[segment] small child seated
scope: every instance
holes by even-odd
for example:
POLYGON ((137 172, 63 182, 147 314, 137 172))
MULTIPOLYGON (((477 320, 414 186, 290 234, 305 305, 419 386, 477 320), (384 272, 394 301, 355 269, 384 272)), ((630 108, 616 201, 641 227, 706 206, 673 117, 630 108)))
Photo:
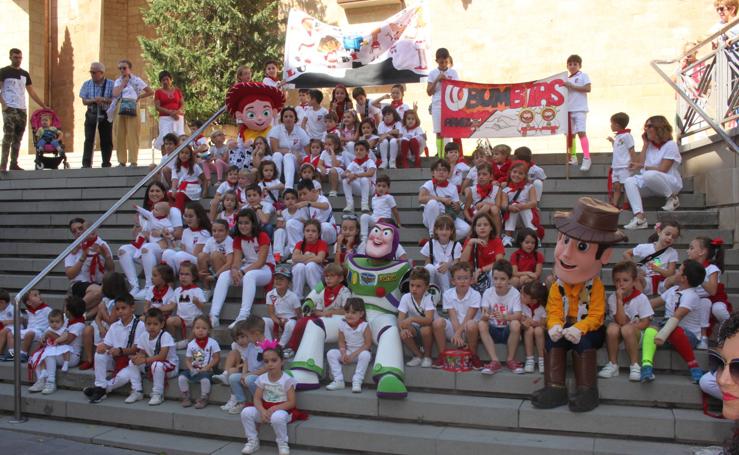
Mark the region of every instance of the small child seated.
POLYGON ((436 309, 431 297, 427 292, 429 285, 430 277, 428 271, 421 267, 415 267, 410 274, 410 292, 403 295, 398 308, 398 325, 403 343, 413 354, 413 358, 405 364, 412 367, 420 365, 424 369, 432 366, 431 356, 433 341, 432 323, 436 315, 436 309), (422 352, 415 339, 420 336, 423 347, 422 352))
MULTIPOLYGON (((21 362, 28 362, 28 354, 34 342, 40 342, 49 327, 48 317, 52 309, 46 305, 38 289, 32 289, 21 298, 21 302, 25 308, 26 329, 21 329, 21 347, 20 358, 21 362)), ((15 353, 13 323, 3 329, 0 333, 4 332, 8 353, 3 359, 5 361, 13 361, 15 353)))
POLYGON ((476 166, 477 174, 477 182, 469 187, 465 191, 465 208, 464 215, 467 222, 471 222, 475 215, 479 213, 488 213, 494 221, 496 232, 502 232, 501 214, 500 207, 502 204, 502 191, 499 183, 492 180, 492 166, 486 162, 476 166))
MULTIPOLYGON (((250 344, 247 327, 247 321, 243 320, 237 322, 233 329, 229 330, 232 339, 231 348, 226 358, 222 373, 214 375, 211 379, 227 386, 231 383, 229 378, 233 373, 239 376, 242 369, 243 359, 250 344)), ((232 393, 228 401, 219 408, 224 411, 229 412, 234 406, 238 404, 235 394, 232 393)), ((238 411, 240 414, 241 408, 238 411)))
MULTIPOLYGON (((169 218, 170 210, 169 202, 161 201, 154 204, 152 211, 147 210, 134 204, 134 208, 144 221, 142 224, 142 233, 139 237, 143 234, 149 234, 149 242, 158 243, 162 250, 166 249, 170 247, 167 237, 172 235, 174 231, 174 226, 169 218)), ((134 244, 138 243, 138 238, 134 244)))
POLYGON ((191 407, 193 403, 190 397, 189 384, 199 382, 201 386, 201 396, 195 403, 195 409, 201 409, 207 406, 211 388, 211 379, 214 374, 214 369, 220 364, 220 347, 217 341, 210 337, 211 326, 208 317, 200 315, 193 320, 193 339, 188 343, 185 358, 185 369, 179 373, 178 384, 182 399, 181 403, 183 407, 191 407))
POLYGON ((421 168, 421 153, 425 150, 426 144, 426 134, 420 126, 420 122, 416 110, 406 110, 402 115, 401 141, 400 146, 400 161, 401 167, 407 168, 409 161, 413 160, 414 167, 421 168))
MULTIPOLYGON (((321 239, 330 245, 335 243, 337 234, 335 221, 331 204, 327 197, 320 195, 320 189, 315 187, 314 182, 310 181, 300 181, 297 186, 299 198, 299 202, 296 203, 296 208, 302 209, 304 219, 317 219, 321 224, 321 239)), ((296 245, 303 237, 303 228, 304 220, 299 218, 294 218, 286 221, 286 228, 288 240, 288 244, 296 245)))
POLYGON ((548 295, 548 288, 542 283, 538 281, 531 281, 522 286, 520 292, 521 306, 522 312, 521 325, 523 326, 526 361, 524 367, 524 373, 533 373, 536 364, 534 357, 534 345, 536 345, 538 357, 538 365, 539 373, 544 374, 544 360, 546 316, 546 306, 548 295))
POLYGON ((524 227, 537 231, 535 216, 538 216, 537 207, 537 196, 535 188, 528 183, 526 163, 518 161, 510 165, 509 175, 507 182, 507 186, 503 189, 502 208, 505 212, 504 218, 505 222, 504 228, 505 232, 503 239, 504 246, 513 246, 513 233, 516 229, 519 217, 524 227))
POLYGON ((273 237, 274 256, 277 263, 281 262, 282 258, 287 258, 294 248, 294 245, 288 245, 288 241, 286 227, 287 222, 294 218, 302 222, 306 220, 301 218, 306 215, 306 211, 296 207, 298 200, 298 193, 293 189, 286 189, 282 195, 285 207, 277 216, 275 227, 276 227, 273 237))
POLYGON ((199 274, 202 281, 207 289, 212 289, 219 275, 224 272, 230 270, 233 257, 233 240, 229 235, 229 225, 227 221, 219 219, 213 222, 211 227, 212 235, 206 242, 201 253, 198 256, 198 264, 199 274))
POLYGON ((451 171, 450 173, 449 180, 452 184, 456 186, 459 194, 466 194, 462 187, 465 178, 470 171, 470 168, 460 156, 460 144, 453 142, 448 142, 444 147, 445 160, 449 163, 451 171))
MULTIPOLYGON (((349 154, 346 150, 342 151, 341 143, 338 136, 331 134, 326 137, 323 151, 322 151, 316 166, 319 174, 324 181, 328 180, 330 189, 329 196, 334 197, 338 195, 338 189, 339 181, 347 164, 354 160, 354 142, 351 143, 352 147, 351 160, 347 159, 349 154)), ((346 114, 351 115, 348 111, 346 114)))
POLYGON ((631 162, 637 160, 634 144, 634 140, 629 129, 626 128, 629 122, 629 116, 623 112, 619 112, 610 117, 610 129, 615 133, 613 137, 608 137, 609 142, 611 142, 613 147, 610 177, 610 183, 612 183, 612 193, 610 199, 610 203, 616 207, 620 207, 620 201, 626 180, 631 176, 631 172, 629 168, 631 162))
POLYGON ((369 149, 369 144, 364 140, 358 140, 355 145, 355 159, 351 162, 347 164, 347 167, 342 176, 342 183, 346 201, 346 205, 343 212, 354 212, 354 192, 359 192, 361 195, 361 210, 368 213, 370 209, 369 202, 370 194, 375 184, 377 168, 375 162, 368 157, 369 149))
POLYGON ((420 254, 426 258, 426 262, 424 267, 429 273, 431 284, 436 285, 442 294, 448 290, 450 286, 450 267, 460 259, 462 252, 462 243, 455 240, 455 227, 453 219, 445 214, 437 218, 434 225, 434 236, 421 249, 420 254))
POLYGON ((267 233, 270 238, 273 236, 274 228, 275 209, 273 204, 268 201, 263 199, 263 194, 261 188, 256 184, 252 184, 247 187, 245 191, 246 197, 246 204, 242 208, 251 208, 256 213, 261 230, 267 233))
POLYGON ((289 289, 292 276, 288 264, 277 266, 273 275, 274 279, 273 287, 267 294, 265 298, 268 312, 268 317, 263 318, 267 327, 271 328, 271 333, 275 336, 280 336, 279 343, 284 349, 291 337, 298 318, 302 315, 300 301, 297 294, 289 289))
POLYGON ((528 166, 528 181, 533 185, 536 190, 537 196, 537 201, 540 201, 543 191, 543 184, 547 177, 543 169, 534 163, 532 151, 526 146, 517 148, 514 152, 514 156, 515 160, 519 160, 525 162, 528 166))
POLYGON ((352 379, 352 393, 360 393, 365 374, 371 358, 372 334, 367 320, 364 301, 360 298, 352 298, 347 299, 344 309, 346 313, 339 326, 338 343, 338 349, 332 349, 327 352, 327 361, 329 365, 333 381, 326 386, 326 390, 339 390, 345 387, 342 364, 358 363, 352 379))
POLYGON ((395 199, 390 192, 391 181, 389 176, 385 174, 378 177, 376 181, 375 194, 372 199, 371 205, 372 207, 372 214, 365 213, 360 216, 360 227, 361 241, 366 242, 369 231, 369 228, 375 225, 375 223, 381 219, 394 219, 399 229, 401 226, 400 217, 395 199))
MULTIPOLYGON (((144 314, 141 319, 144 320, 145 314, 152 308, 157 308, 164 314, 165 318, 169 317, 176 309, 176 304, 174 298, 174 272, 171 267, 166 264, 158 264, 152 270, 152 285, 146 289, 144 309, 144 314)), ((104 312, 108 313, 107 308, 103 309, 99 313, 104 312)))
POLYGON ((378 146, 380 152, 381 160, 379 168, 384 169, 395 169, 397 158, 402 127, 401 118, 397 111, 392 106, 385 106, 382 110, 383 121, 378 126, 377 130, 379 135, 378 146))
POLYGON ((52 125, 52 118, 51 114, 43 114, 40 118, 40 126, 36 132, 36 148, 43 151, 47 145, 51 145, 56 152, 63 152, 63 148, 61 142, 63 136, 61 130, 60 130, 52 125))
POLYGON ((664 280, 674 275, 679 258, 678 253, 671 245, 680 237, 680 225, 675 219, 667 218, 655 224, 655 232, 648 239, 648 243, 640 244, 624 253, 625 259, 636 260, 639 270, 639 276, 635 286, 647 296, 664 292, 664 280))
POLYGON ((13 326, 14 320, 14 306, 11 302, 10 292, 0 287, 0 359, 2 359, 2 354, 5 350, 7 327, 13 326))
POLYGON ((517 240, 519 247, 511 256, 510 261, 513 267, 513 276, 511 280, 511 285, 517 288, 532 281, 540 281, 544 262, 544 255, 538 249, 538 238, 535 230, 525 228, 518 231, 517 240))
POLYGON ((446 214, 452 217, 455 221, 456 234, 458 238, 465 238, 470 229, 469 224, 462 218, 460 201, 456 186, 450 184, 448 179, 451 170, 449 164, 445 161, 440 159, 434 162, 431 167, 432 179, 424 183, 419 190, 418 200, 420 204, 424 205, 423 214, 423 224, 429 231, 429 236, 433 237, 433 227, 436 220, 441 214, 446 214))
POLYGON ((638 345, 644 330, 649 326, 654 312, 648 298, 636 288, 638 273, 636 265, 630 261, 623 261, 613 266, 612 275, 616 291, 609 296, 607 303, 607 318, 608 322, 606 336, 607 349, 609 361, 597 375, 602 378, 610 378, 618 376, 619 372, 618 361, 618 348, 621 340, 623 340, 630 362, 630 369, 629 380, 637 382, 641 380, 641 368, 638 362, 638 345))
POLYGON ((240 369, 228 375, 228 383, 230 387, 232 400, 220 408, 231 414, 239 414, 247 404, 247 399, 244 388, 248 389, 251 399, 255 397, 257 390, 256 382, 259 376, 267 371, 264 365, 262 343, 272 339, 272 334, 262 318, 255 315, 249 315, 246 319, 238 322, 237 326, 242 325, 248 339, 246 347, 242 347, 243 339, 239 345, 238 350, 240 354, 240 369))
POLYGON ((178 349, 184 348, 187 344, 186 331, 187 327, 192 327, 195 319, 203 314, 203 310, 207 301, 202 289, 198 287, 195 283, 198 277, 198 270, 195 264, 189 262, 185 262, 180 265, 179 276, 180 287, 176 288, 173 297, 168 303, 176 305, 176 314, 169 317, 166 321, 167 331, 175 337, 176 331, 180 329, 180 340, 177 344, 178 349))
POLYGON ((511 150, 510 146, 503 144, 498 144, 492 148, 492 158, 493 180, 499 183, 504 184, 509 178, 509 174, 513 163, 510 158, 511 150))
POLYGON ((304 235, 302 240, 297 243, 292 253, 292 276, 287 279, 292 278, 293 282, 292 291, 297 299, 301 299, 305 294, 305 287, 307 282, 309 289, 313 289, 320 282, 323 275, 323 266, 327 259, 329 250, 328 244, 320 238, 321 228, 321 224, 318 220, 310 219, 305 221, 303 229, 304 235))

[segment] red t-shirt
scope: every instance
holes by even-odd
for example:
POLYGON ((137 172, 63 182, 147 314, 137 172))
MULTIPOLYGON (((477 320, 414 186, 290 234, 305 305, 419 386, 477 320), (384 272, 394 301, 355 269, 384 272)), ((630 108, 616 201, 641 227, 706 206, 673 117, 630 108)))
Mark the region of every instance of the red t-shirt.
MULTIPOLYGON (((316 255, 323 251, 328 257, 329 248, 327 243, 320 238, 318 241, 312 244, 308 243, 305 244, 305 248, 303 252, 305 253, 310 252, 316 255)), ((296 245, 295 250, 301 250, 303 246, 304 241, 299 241, 296 245)))
POLYGON ((160 107, 171 110, 176 110, 182 108, 182 95, 179 89, 175 88, 171 94, 167 94, 163 89, 157 89, 154 96, 156 101, 157 99, 160 103, 160 107))
MULTIPOLYGON (((477 268, 482 268, 494 263, 498 254, 505 255, 505 250, 500 238, 496 237, 488 242, 486 246, 477 245, 477 268)), ((464 241, 463 249, 466 247, 470 239, 464 241)))
POLYGON ((533 251, 530 253, 525 252, 521 249, 517 249, 511 256, 510 261, 513 266, 516 266, 519 272, 535 272, 536 266, 544 263, 544 257, 542 253, 538 251, 533 251))
MULTIPOLYGON (((248 265, 254 263, 258 258, 259 251, 261 247, 265 246, 269 247, 271 243, 268 235, 264 232, 260 232, 256 238, 249 238, 241 236, 235 237, 233 241, 233 249, 242 251, 243 260, 248 265)), ((266 263, 270 264, 274 263, 274 260, 269 253, 266 263)))

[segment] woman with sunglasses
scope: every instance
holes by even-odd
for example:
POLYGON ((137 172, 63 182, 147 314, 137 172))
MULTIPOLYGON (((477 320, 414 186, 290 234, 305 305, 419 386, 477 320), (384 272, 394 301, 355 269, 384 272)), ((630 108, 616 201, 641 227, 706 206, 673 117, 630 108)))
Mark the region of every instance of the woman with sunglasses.
POLYGON ((119 60, 118 66, 121 76, 115 80, 112 93, 113 103, 109 111, 109 117, 114 114, 114 121, 117 125, 115 141, 119 166, 125 166, 128 161, 132 167, 137 165, 139 142, 139 132, 140 124, 138 112, 138 100, 154 95, 154 91, 139 77, 132 73, 132 63, 128 60, 119 60))
POLYGON ((642 197, 661 196, 667 198, 662 210, 671 212, 679 208, 679 200, 678 195, 683 185, 680 169, 682 159, 676 143, 672 138, 672 127, 664 116, 654 116, 647 119, 642 136, 643 142, 642 150, 637 159, 629 163, 629 170, 633 173, 640 172, 626 179, 624 185, 627 198, 635 217, 623 227, 627 229, 646 229, 648 225, 642 202, 642 197))
MULTIPOLYGON (((739 11, 739 0, 714 0, 714 7, 719 18, 719 21, 712 26, 709 32, 711 34, 715 33, 722 29, 729 23, 736 19, 737 12, 739 11)), ((717 41, 713 43, 714 49, 718 46, 718 42, 724 42, 739 35, 739 27, 734 26, 723 35, 719 37, 717 41)))
MULTIPOLYGON (((707 385, 711 378, 715 381, 713 385, 718 384, 718 389, 712 392, 718 392, 719 397, 723 402, 722 414, 724 418, 731 420, 739 420, 739 335, 739 313, 734 313, 722 326, 719 332, 718 339, 719 347, 715 350, 709 350, 709 372, 701 380, 701 388, 708 393, 714 395, 704 388, 704 381, 707 385)), ((739 453, 739 432, 735 432, 733 438, 729 440, 723 454, 734 454, 739 453)))

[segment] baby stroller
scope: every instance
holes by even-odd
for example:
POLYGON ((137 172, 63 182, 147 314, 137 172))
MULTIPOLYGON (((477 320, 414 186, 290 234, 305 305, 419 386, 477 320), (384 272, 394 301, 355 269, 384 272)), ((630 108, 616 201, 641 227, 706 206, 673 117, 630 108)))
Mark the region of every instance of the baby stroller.
POLYGON ((45 134, 39 141, 36 136, 39 129, 42 128, 41 123, 43 117, 48 115, 51 119, 51 127, 59 129, 62 124, 56 113, 50 109, 39 109, 34 111, 31 117, 31 124, 34 143, 36 151, 35 166, 37 170, 45 169, 58 169, 60 165, 63 161, 65 169, 70 168, 60 140, 59 149, 52 144, 52 140, 56 141, 57 137, 51 137, 47 138, 45 134))

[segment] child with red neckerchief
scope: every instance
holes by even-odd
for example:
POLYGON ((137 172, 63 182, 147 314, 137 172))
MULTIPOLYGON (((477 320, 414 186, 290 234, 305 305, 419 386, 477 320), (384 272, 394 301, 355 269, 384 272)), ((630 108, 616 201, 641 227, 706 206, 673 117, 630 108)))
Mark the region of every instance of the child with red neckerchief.
POLYGON ((674 275, 679 261, 677 252, 672 246, 680 235, 680 224, 676 219, 665 218, 655 224, 655 231, 648 239, 648 243, 640 244, 624 253, 626 259, 634 260, 640 268, 639 278, 635 286, 647 296, 664 293, 664 280, 674 275))
POLYGON ((691 259, 695 260, 702 264, 706 272, 705 281, 696 290, 703 303, 703 326, 701 332, 701 339, 695 349, 708 349, 708 336, 715 325, 720 324, 729 319, 732 309, 726 293, 724 284, 720 282, 720 277, 724 267, 724 261, 723 240, 719 238, 696 237, 689 245, 687 256, 691 259))
POLYGON ((533 161, 533 155, 531 149, 525 146, 517 148, 514 152, 514 159, 526 162, 528 166, 528 181, 535 187, 537 194, 537 201, 540 201, 543 193, 543 184, 547 177, 543 169, 533 161))
POLYGON ((327 134, 333 134, 338 136, 340 133, 339 126, 339 122, 340 118, 335 111, 329 111, 324 118, 325 130, 321 136, 320 140, 325 142, 327 134))
POLYGON ((360 140, 355 145, 355 159, 347 165, 347 168, 342 177, 343 190, 346 198, 346 205, 343 212, 354 212, 354 191, 361 193, 361 208, 363 212, 370 212, 369 198, 375 184, 377 168, 374 161, 369 158, 369 145, 365 140, 360 140))
POLYGON ((332 391, 345 388, 342 366, 353 363, 357 364, 352 380, 352 393, 361 393, 362 385, 367 368, 371 359, 372 334, 366 318, 365 302, 359 298, 348 298, 344 307, 345 315, 339 325, 338 349, 332 349, 327 352, 327 359, 333 380, 325 389, 332 391))
POLYGON ((187 202, 200 200, 202 194, 206 189, 206 185, 200 165, 196 164, 193 151, 188 147, 184 147, 179 153, 175 163, 175 167, 172 172, 172 189, 169 196, 173 200, 175 207, 182 211, 187 202))
POLYGON ((629 166, 632 161, 636 161, 636 153, 634 147, 634 140, 631 134, 631 130, 627 128, 629 121, 629 116, 622 111, 611 116, 610 121, 610 128, 614 133, 614 137, 608 137, 608 141, 611 142, 613 150, 612 155, 612 162, 609 177, 609 193, 611 193, 610 201, 613 206, 620 207, 621 200, 621 196, 624 190, 624 184, 631 175, 629 166))
POLYGON ((267 203, 273 206, 280 206, 279 202, 281 193, 285 187, 283 183, 279 181, 279 173, 276 164, 272 161, 263 160, 259 163, 257 174, 257 184, 262 192, 262 199, 267 203))
POLYGON ((190 383, 200 383, 201 389, 201 394, 194 404, 195 409, 201 409, 207 406, 211 388, 211 379, 214 374, 214 368, 220 364, 220 347, 217 341, 210 337, 211 324, 206 316, 200 315, 193 320, 193 339, 187 345, 184 369, 179 373, 178 384, 182 398, 181 403, 183 407, 193 406, 189 389, 190 383))
POLYGON ((424 225, 429 231, 429 237, 433 237, 433 228, 436 220, 440 215, 445 214, 451 216, 455 221, 456 238, 464 238, 470 230, 470 225, 463 219, 459 195, 456 186, 448 181, 451 169, 449 163, 441 158, 433 163, 431 167, 432 179, 424 183, 419 190, 418 202, 424 206, 423 213, 423 221, 424 225))
POLYGON ((181 265, 179 272, 179 278, 180 286, 175 289, 173 296, 167 303, 176 305, 176 315, 167 318, 166 325, 168 331, 173 337, 177 337, 177 332, 180 331, 180 340, 177 344, 178 349, 184 348, 187 344, 186 333, 186 329, 193 326, 195 318, 202 315, 207 300, 203 291, 196 284, 199 275, 197 265, 189 262, 186 262, 181 265))
POLYGON ((420 125, 420 121, 416 110, 406 110, 402 117, 401 139, 400 152, 400 161, 401 167, 407 168, 409 162, 412 156, 414 167, 418 167, 417 168, 421 166, 421 152, 425 150, 426 144, 426 135, 420 125))
POLYGON ((502 196, 501 185, 497 182, 492 180, 492 167, 488 162, 484 162, 476 166, 477 174, 477 181, 465 190, 465 207, 464 216, 469 223, 477 213, 489 213, 494 220, 496 232, 501 232, 502 228, 500 210, 502 196))
POLYGON ((517 161, 510 166, 509 174, 506 187, 503 190, 501 209, 504 211, 505 231, 503 238, 503 246, 513 246, 513 233, 516 229, 519 218, 524 226, 537 231, 536 223, 534 221, 534 212, 537 206, 536 196, 536 189, 527 181, 527 167, 525 162, 517 161))
POLYGON ((165 264, 159 264, 152 269, 152 285, 146 289, 144 309, 144 313, 153 308, 158 308, 163 313, 165 317, 169 317, 178 308, 174 296, 174 285, 175 281, 174 272, 171 267, 165 264))
POLYGON ((360 236, 362 242, 366 242, 370 227, 374 226, 380 219, 391 219, 395 221, 396 225, 400 228, 402 227, 399 213, 395 199, 390 192, 391 181, 389 176, 385 174, 378 177, 375 184, 376 191, 372 199, 371 208, 372 206, 372 214, 363 213, 360 218, 360 236))
MULTIPOLYGON (((460 145, 454 142, 449 142, 444 147, 445 160, 450 164, 451 171, 449 179, 458 189, 459 194, 464 194, 463 185, 466 177, 470 171, 470 166, 461 158, 460 145)), ((476 156, 473 152, 473 158, 476 156)))
POLYGON ((326 136, 324 145, 324 149, 320 154, 317 164, 314 164, 323 182, 328 181, 330 187, 329 196, 334 197, 338 195, 338 187, 340 179, 343 174, 347 164, 355 159, 354 150, 354 142, 351 142, 352 151, 350 152, 343 148, 339 136, 331 134, 326 136))
POLYGON ((238 188, 239 176, 239 168, 235 166, 230 166, 226 172, 226 180, 217 187, 214 197, 210 204, 209 213, 210 220, 215 220, 218 212, 219 205, 227 191, 235 192, 238 188))
MULTIPOLYGON (((389 94, 386 94, 372 101, 372 105, 378 108, 383 108, 382 102, 389 99, 392 101, 384 106, 389 106, 396 110, 401 118, 404 117, 404 113, 412 109, 408 104, 404 103, 403 99, 405 88, 401 83, 393 85, 389 94)), ((416 108, 415 102, 413 109, 414 111, 416 108)))
POLYGON ((383 121, 378 125, 377 130, 379 136, 378 147, 380 153, 381 161, 379 168, 384 169, 388 168, 395 169, 399 148, 399 142, 402 127, 401 118, 397 111, 392 106, 387 106, 382 109, 382 117, 383 121))
POLYGON ((493 180, 502 184, 506 183, 509 178, 509 172, 513 163, 510 157, 512 151, 509 145, 503 144, 498 144, 492 148, 492 162, 493 180))

